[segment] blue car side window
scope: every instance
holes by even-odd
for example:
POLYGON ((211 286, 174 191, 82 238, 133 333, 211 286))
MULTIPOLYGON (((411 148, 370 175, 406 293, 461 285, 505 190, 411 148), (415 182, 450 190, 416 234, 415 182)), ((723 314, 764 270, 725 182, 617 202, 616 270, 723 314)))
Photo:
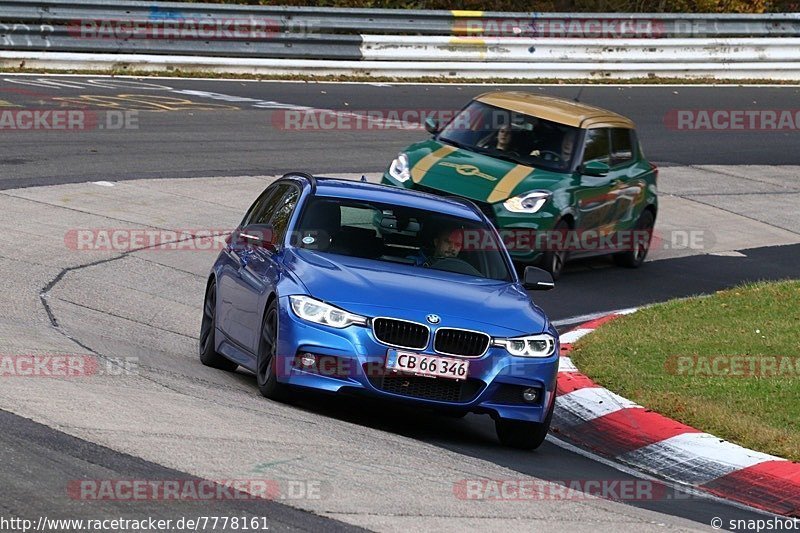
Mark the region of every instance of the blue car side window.
POLYGON ((276 209, 277 203, 286 191, 287 184, 269 186, 252 205, 241 222, 242 227, 250 224, 263 223, 267 223, 276 209))
POLYGON ((267 223, 272 226, 274 242, 278 243, 282 242, 286 234, 291 217, 300 195, 300 189, 294 186, 287 186, 289 190, 279 197, 275 203, 270 218, 262 223, 267 223))

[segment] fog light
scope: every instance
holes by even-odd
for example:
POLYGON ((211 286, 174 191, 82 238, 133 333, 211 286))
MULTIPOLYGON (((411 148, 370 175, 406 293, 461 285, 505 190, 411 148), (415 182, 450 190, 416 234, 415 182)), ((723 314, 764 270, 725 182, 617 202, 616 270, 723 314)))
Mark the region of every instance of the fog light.
POLYGON ((310 367, 315 365, 316 361, 316 356, 312 354, 306 353, 307 354, 303 354, 300 360, 301 364, 306 367, 310 367))
POLYGON ((525 402, 533 403, 537 400, 538 396, 538 391, 533 388, 528 388, 523 391, 522 395, 525 402))

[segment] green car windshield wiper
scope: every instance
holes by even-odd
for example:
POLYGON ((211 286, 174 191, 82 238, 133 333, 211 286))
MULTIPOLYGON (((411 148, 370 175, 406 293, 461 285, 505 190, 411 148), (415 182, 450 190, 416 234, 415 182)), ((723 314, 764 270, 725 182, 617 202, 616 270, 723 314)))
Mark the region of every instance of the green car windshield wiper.
POLYGON ((449 138, 439 136, 437 140, 441 141, 454 146, 458 148, 464 148, 467 146, 466 145, 457 141, 449 139, 449 138))
POLYGON ((493 151, 486 153, 490 153, 492 157, 510 162, 521 165, 530 166, 530 163, 521 160, 509 155, 493 151))

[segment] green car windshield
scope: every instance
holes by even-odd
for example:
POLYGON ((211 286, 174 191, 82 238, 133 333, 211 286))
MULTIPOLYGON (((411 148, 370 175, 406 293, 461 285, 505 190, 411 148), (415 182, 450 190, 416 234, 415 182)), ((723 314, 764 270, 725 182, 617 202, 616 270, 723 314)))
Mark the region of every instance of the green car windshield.
POLYGON ((478 101, 473 101, 456 115, 437 136, 438 140, 461 148, 524 165, 558 171, 566 171, 570 169, 574 155, 579 129, 525 114, 488 105, 478 101))

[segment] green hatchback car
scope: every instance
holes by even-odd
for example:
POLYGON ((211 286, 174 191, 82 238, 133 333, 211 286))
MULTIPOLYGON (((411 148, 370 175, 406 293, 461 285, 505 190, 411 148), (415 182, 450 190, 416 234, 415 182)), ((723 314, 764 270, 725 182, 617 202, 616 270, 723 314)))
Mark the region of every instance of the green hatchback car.
POLYGON ((657 213, 657 168, 645 159, 632 121, 614 112, 573 101, 521 92, 489 92, 476 97, 444 125, 428 118, 424 126, 434 137, 409 146, 392 161, 382 179, 381 183, 443 195, 460 196, 472 200, 496 226, 515 262, 522 267, 537 261, 557 279, 568 258, 612 254, 617 263, 630 267, 639 267, 647 256, 657 213))

